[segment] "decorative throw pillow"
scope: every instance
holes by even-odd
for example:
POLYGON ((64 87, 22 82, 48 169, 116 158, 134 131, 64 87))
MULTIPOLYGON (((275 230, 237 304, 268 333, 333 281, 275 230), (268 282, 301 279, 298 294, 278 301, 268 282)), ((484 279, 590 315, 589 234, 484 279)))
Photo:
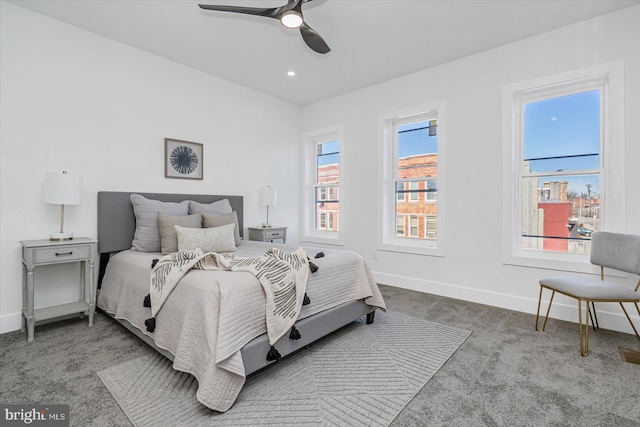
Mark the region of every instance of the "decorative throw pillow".
POLYGON ((193 215, 183 216, 170 216, 160 212, 158 214, 158 224, 161 242, 161 253, 164 255, 178 251, 178 240, 176 231, 174 227, 176 225, 189 228, 201 228, 202 220, 202 214, 198 213, 193 215))
POLYGON ((204 252, 231 252, 236 250, 234 242, 234 224, 229 224, 218 227, 197 229, 182 227, 178 225, 174 226, 176 230, 178 239, 178 250, 191 250, 199 248, 204 252))
POLYGON ((228 224, 235 224, 234 235, 235 245, 239 246, 241 241, 240 238, 239 228, 237 215, 236 210, 232 212, 227 214, 216 214, 202 213, 203 223, 203 228, 208 228, 217 227, 228 224))
POLYGON ((228 199, 223 199, 216 201, 209 204, 203 204, 193 201, 189 201, 189 213, 193 214, 196 213, 224 214, 232 212, 232 208, 228 199))
POLYGON ((138 194, 131 194, 130 199, 133 205, 134 212, 136 219, 136 227, 132 244, 132 250, 144 252, 160 252, 161 248, 161 243, 160 234, 158 226, 158 213, 161 212, 169 215, 180 216, 184 216, 188 215, 189 201, 183 201, 179 203, 171 202, 163 202, 156 200, 148 199, 138 194))

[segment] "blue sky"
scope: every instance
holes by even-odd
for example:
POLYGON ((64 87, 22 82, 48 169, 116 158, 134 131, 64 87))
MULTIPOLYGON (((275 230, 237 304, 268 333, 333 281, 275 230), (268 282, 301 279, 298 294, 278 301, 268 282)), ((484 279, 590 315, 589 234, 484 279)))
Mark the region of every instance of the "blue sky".
MULTIPOLYGON (((564 171, 594 169, 599 168, 600 132, 600 89, 591 91, 527 103, 524 108, 524 144, 523 151, 525 160, 530 160, 530 171, 537 172, 564 171), (581 157, 563 158, 558 157, 581 155, 581 157), (533 159, 551 158, 540 160, 533 159)), ((540 179, 540 184, 545 181, 560 180, 569 180, 568 188, 579 193, 587 192, 587 184, 592 184, 592 191, 599 192, 599 180, 597 176, 589 175, 585 176, 563 176, 540 179)))
POLYGON ((420 122, 403 125, 398 127, 398 157, 402 158, 413 155, 436 153, 438 152, 438 138, 436 132, 436 136, 429 136, 429 129, 420 129, 428 126, 429 125, 428 121, 422 121, 420 122))
POLYGON ((339 154, 340 146, 339 141, 321 143, 322 151, 322 155, 318 155, 317 162, 318 160, 318 166, 322 166, 328 164, 339 163, 339 154))

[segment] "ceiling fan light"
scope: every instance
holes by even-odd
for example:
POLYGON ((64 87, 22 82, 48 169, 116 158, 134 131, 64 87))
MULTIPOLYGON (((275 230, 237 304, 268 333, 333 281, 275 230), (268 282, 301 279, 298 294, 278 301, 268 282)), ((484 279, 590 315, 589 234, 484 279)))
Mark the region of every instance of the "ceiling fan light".
POLYGON ((282 25, 288 28, 298 28, 302 25, 303 21, 302 15, 296 11, 292 10, 291 11, 285 12, 280 18, 282 25))

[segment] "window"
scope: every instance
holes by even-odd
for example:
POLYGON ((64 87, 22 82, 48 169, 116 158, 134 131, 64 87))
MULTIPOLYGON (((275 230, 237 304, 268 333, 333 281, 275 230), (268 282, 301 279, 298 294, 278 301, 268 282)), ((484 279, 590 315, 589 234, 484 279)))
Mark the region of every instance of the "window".
POLYGON ((443 120, 444 114, 444 102, 440 101, 437 105, 424 106, 411 112, 381 116, 383 133, 381 142, 382 210, 378 249, 432 255, 442 255, 442 247, 437 238, 438 230, 442 228, 442 207, 438 202, 438 189, 442 195, 443 150, 444 132, 443 120), (431 228, 427 234, 427 227, 431 228))
POLYGON ((590 271, 588 264, 591 234, 600 229, 624 231, 625 214, 624 201, 624 102, 623 67, 618 62, 506 86, 503 91, 503 166, 504 222, 504 263, 577 271, 590 271))
POLYGON ((426 216, 424 217, 425 225, 425 238, 430 239, 436 239, 437 237, 437 229, 436 224, 437 222, 435 217, 430 216, 426 216))
POLYGON ((418 232, 419 226, 418 217, 416 216, 410 216, 410 231, 409 235, 412 237, 418 237, 418 232))
POLYGON ((556 88, 551 94, 535 92, 518 97, 520 106, 521 170, 521 240, 520 245, 521 249, 579 253, 589 253, 591 234, 601 228, 603 195, 601 186, 602 164, 601 160, 604 82, 597 81, 585 88, 556 88))
POLYGON ((327 130, 308 134, 303 137, 305 144, 305 186, 303 198, 304 202, 304 235, 302 240, 323 243, 342 244, 340 216, 341 176, 341 130, 327 130))
POLYGON ((410 181, 409 183, 409 187, 411 191, 409 193, 409 201, 412 202, 417 202, 419 199, 419 191, 418 193, 420 182, 418 181, 410 181))

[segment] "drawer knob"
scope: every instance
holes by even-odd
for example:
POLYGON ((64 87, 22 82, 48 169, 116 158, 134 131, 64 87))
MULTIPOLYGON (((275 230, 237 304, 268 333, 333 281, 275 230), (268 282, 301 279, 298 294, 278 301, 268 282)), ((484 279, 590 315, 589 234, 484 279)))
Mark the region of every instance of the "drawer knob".
POLYGON ((72 250, 71 252, 60 253, 56 252, 55 255, 58 256, 69 256, 73 254, 72 250))

